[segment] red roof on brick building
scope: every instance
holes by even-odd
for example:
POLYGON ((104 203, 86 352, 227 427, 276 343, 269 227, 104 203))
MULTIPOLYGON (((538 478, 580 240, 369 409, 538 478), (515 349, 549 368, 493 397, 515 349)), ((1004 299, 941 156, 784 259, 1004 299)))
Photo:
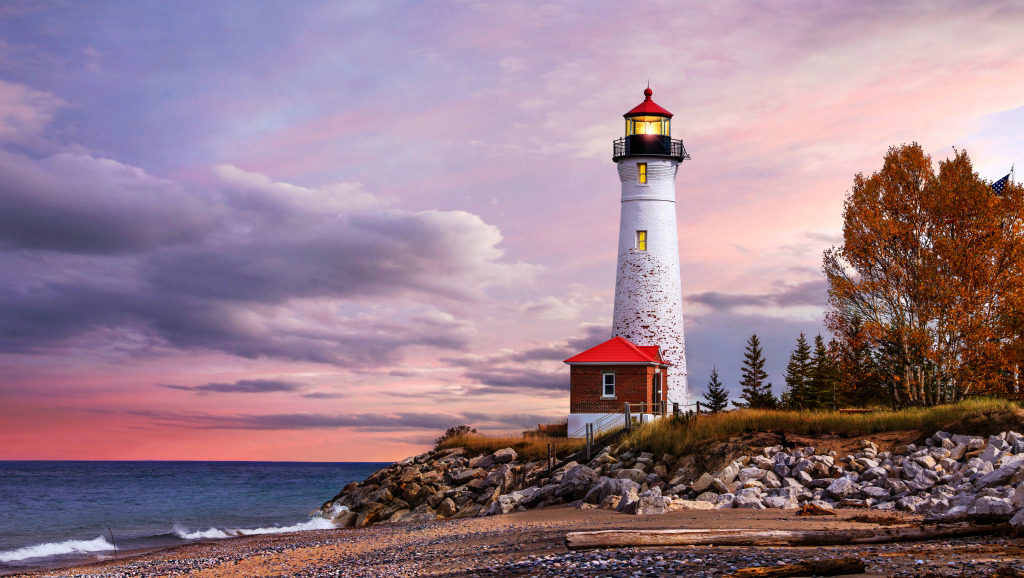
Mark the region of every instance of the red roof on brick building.
POLYGON ((614 337, 609 340, 565 360, 566 364, 589 363, 613 364, 618 363, 633 363, 669 366, 673 364, 661 359, 660 348, 656 346, 638 346, 621 337, 614 337))
POLYGON ((645 100, 640 104, 622 116, 626 117, 653 115, 671 117, 674 115, 655 103, 651 98, 653 91, 648 87, 644 92, 645 96, 645 100))

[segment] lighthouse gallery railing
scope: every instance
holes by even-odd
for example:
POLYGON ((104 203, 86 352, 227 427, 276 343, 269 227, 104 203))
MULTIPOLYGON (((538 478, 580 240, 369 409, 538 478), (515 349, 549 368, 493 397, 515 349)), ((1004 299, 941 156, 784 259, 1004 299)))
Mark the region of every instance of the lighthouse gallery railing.
POLYGON ((613 160, 617 160, 622 157, 631 155, 662 156, 673 158, 681 161, 690 158, 686 151, 682 140, 669 138, 663 135, 631 135, 613 141, 613 160))

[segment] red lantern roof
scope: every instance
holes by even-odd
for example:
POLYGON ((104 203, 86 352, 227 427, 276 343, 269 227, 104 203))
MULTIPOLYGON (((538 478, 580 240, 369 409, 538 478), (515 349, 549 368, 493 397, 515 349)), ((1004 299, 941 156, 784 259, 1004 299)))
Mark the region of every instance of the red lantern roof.
POLYGON ((669 117, 674 115, 654 102, 651 98, 653 91, 648 87, 644 92, 645 100, 640 104, 622 116, 628 118, 634 116, 640 116, 653 115, 669 117))
POLYGON ((591 364, 595 363, 606 364, 644 364, 668 366, 673 364, 661 359, 659 346, 638 346, 621 337, 616 337, 563 361, 568 364, 591 364))

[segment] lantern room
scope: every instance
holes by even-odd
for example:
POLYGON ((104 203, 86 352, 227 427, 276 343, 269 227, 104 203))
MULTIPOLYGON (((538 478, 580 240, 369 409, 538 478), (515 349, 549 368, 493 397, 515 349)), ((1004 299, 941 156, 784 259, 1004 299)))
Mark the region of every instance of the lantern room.
POLYGON ((681 140, 671 140, 671 126, 672 113, 655 103, 652 99, 653 91, 648 87, 644 92, 645 100, 625 114, 625 137, 614 142, 613 160, 617 162, 623 157, 634 156, 657 156, 673 158, 680 161, 689 157, 686 153, 681 140))
POLYGON ((672 113, 653 102, 652 98, 653 92, 649 87, 644 92, 645 100, 624 115, 626 122, 625 136, 640 135, 658 135, 671 136, 670 125, 672 113))

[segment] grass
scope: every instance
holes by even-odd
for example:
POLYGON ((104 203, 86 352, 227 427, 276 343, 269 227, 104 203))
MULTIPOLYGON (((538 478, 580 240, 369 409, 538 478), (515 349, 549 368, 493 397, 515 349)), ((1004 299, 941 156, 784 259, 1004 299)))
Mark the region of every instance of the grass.
POLYGON ((437 448, 442 449, 460 447, 464 448, 471 454, 480 454, 489 453, 499 449, 510 448, 514 449, 521 458, 532 461, 547 458, 548 443, 555 443, 557 455, 561 458, 582 448, 584 444, 583 439, 573 439, 562 437, 551 437, 540 435, 522 436, 524 435, 490 436, 479 434, 464 434, 451 437, 443 441, 437 448))
POLYGON ((1014 403, 1004 400, 982 398, 969 400, 951 405, 865 413, 843 413, 831 411, 798 411, 740 410, 715 414, 702 414, 699 419, 686 421, 671 419, 658 420, 632 431, 625 440, 627 446, 660 455, 667 453, 678 455, 690 444, 713 439, 725 439, 747 432, 783 432, 800 435, 837 434, 843 436, 854 436, 890 431, 918 430, 924 432, 934 432, 949 424, 988 412, 1012 412, 1018 407, 1014 403))

